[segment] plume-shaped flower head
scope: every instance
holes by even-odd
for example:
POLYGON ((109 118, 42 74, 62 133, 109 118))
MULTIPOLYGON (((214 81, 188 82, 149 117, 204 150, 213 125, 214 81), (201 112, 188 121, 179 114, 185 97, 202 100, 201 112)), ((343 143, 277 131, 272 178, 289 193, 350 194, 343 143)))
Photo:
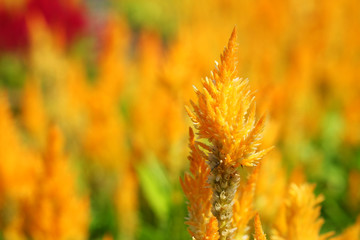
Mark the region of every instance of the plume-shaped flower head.
POLYGON ((198 139, 207 139, 208 144, 201 142, 195 142, 201 147, 200 154, 207 162, 210 168, 208 179, 210 185, 213 193, 211 202, 212 206, 211 212, 216 218, 218 222, 219 234, 221 240, 228 240, 232 239, 236 228, 233 223, 233 210, 234 198, 240 182, 240 178, 237 168, 240 166, 255 166, 266 153, 270 149, 259 151, 259 147, 264 126, 264 117, 261 117, 257 122, 255 114, 256 111, 254 99, 254 95, 249 89, 248 80, 237 77, 237 53, 238 47, 236 30, 234 29, 229 40, 228 45, 224 50, 219 65, 216 61, 215 69, 211 72, 211 76, 202 80, 202 87, 199 91, 195 86, 194 88, 198 99, 198 103, 191 102, 193 111, 187 108, 188 113, 193 123, 197 130, 198 139))
MULTIPOLYGON (((237 53, 238 47, 236 29, 234 29, 231 35, 228 45, 221 56, 220 64, 215 61, 215 69, 211 72, 211 76, 201 80, 203 86, 201 90, 194 88, 198 98, 198 103, 191 102, 194 112, 187 108, 187 111, 193 123, 198 131, 198 137, 208 139, 211 145, 218 148, 220 158, 228 164, 239 166, 254 166, 265 155, 268 150, 259 151, 258 147, 262 138, 262 134, 264 126, 264 115, 256 122, 255 113, 256 110, 254 93, 249 89, 248 79, 239 78, 237 74, 237 53)), ((208 150, 215 151, 214 147, 208 150)))

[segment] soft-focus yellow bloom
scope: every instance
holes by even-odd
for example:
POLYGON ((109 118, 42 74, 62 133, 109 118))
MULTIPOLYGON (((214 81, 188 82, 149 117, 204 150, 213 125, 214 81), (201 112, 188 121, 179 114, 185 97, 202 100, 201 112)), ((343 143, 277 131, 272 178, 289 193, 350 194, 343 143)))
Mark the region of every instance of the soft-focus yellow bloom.
POLYGON ((88 199, 79 197, 76 191, 74 173, 70 170, 70 165, 63 152, 63 140, 60 131, 56 127, 52 127, 49 132, 46 149, 43 160, 44 168, 44 174, 39 178, 36 191, 32 200, 26 204, 27 217, 29 221, 27 226, 27 230, 34 239, 57 239, 61 240, 70 239, 87 239, 88 232, 89 210, 89 204, 88 199))
POLYGON ((37 180, 42 171, 42 167, 40 157, 28 149, 23 145, 15 124, 7 99, 4 93, 0 91, 0 160, 0 212, 2 213, 0 218, 1 224, 1 229, 6 239, 17 239, 15 240, 25 239, 25 230, 26 222, 24 216, 23 205, 32 200, 34 195, 37 190, 37 180))
MULTIPOLYGON (((29 64, 31 68, 31 73, 34 74, 34 77, 46 85, 46 87, 51 87, 51 92, 46 93, 53 96, 64 90, 63 80, 67 65, 66 58, 63 47, 60 42, 59 36, 52 34, 54 29, 49 29, 46 24, 46 20, 41 16, 34 14, 28 20, 27 18, 29 29, 30 43, 29 64)), ((53 98, 52 104, 61 104, 60 99, 58 98, 53 98)))
MULTIPOLYGON (((129 125, 131 133, 130 137, 134 155, 139 159, 143 159, 153 153, 165 166, 169 173, 171 180, 176 180, 185 163, 184 159, 186 152, 186 113, 183 106, 185 97, 183 96, 184 92, 188 92, 189 84, 190 79, 183 79, 179 77, 178 66, 182 69, 188 64, 182 61, 182 55, 176 56, 173 51, 179 52, 174 46, 167 54, 168 58, 164 58, 165 50, 161 39, 158 34, 152 32, 142 31, 137 44, 138 49, 134 66, 137 70, 136 79, 129 88, 136 97, 129 103, 130 107, 130 120, 129 125)), ((190 75, 191 71, 189 69, 182 74, 190 75)))
POLYGON ((121 22, 112 20, 106 29, 105 41, 106 45, 100 57, 101 61, 100 68, 100 75, 93 86, 89 87, 86 96, 86 107, 87 127, 84 133, 81 137, 85 153, 91 159, 98 163, 108 167, 118 167, 125 162, 126 157, 125 142, 125 130, 123 120, 121 116, 119 106, 121 95, 125 81, 125 49, 128 45, 127 37, 128 37, 127 27, 121 22))
POLYGON ((8 102, 4 93, 0 91, 0 160, 0 193, 2 196, 0 201, 0 205, 4 204, 5 199, 8 198, 15 201, 24 200, 31 198, 36 188, 36 180, 42 169, 39 157, 28 149, 22 144, 21 139, 12 116, 8 102))
POLYGON ((290 240, 298 240, 302 239, 317 240, 324 240, 329 238, 333 233, 329 233, 320 235, 320 229, 324 221, 320 216, 320 208, 319 204, 323 201, 323 196, 315 196, 313 192, 316 185, 303 184, 303 185, 290 184, 289 191, 285 203, 285 215, 279 215, 279 218, 284 217, 282 224, 274 227, 272 240, 281 240, 285 239, 290 240))

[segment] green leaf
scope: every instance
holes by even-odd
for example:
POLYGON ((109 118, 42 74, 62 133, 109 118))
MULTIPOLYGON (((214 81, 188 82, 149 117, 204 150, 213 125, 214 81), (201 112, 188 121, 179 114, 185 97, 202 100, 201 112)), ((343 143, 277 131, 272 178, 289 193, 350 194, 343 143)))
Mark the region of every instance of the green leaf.
POLYGON ((146 160, 143 164, 139 164, 137 167, 137 172, 139 177, 140 185, 142 191, 144 195, 146 200, 155 214, 158 219, 162 222, 166 221, 168 216, 170 205, 170 185, 169 181, 166 176, 164 171, 155 156, 149 155, 146 160))
POLYGON ((1 56, 0 61, 0 87, 4 86, 4 87, 16 89, 20 89, 23 85, 25 80, 25 68, 24 63, 21 61, 22 60, 14 55, 9 55, 11 54, 7 55, 1 56))

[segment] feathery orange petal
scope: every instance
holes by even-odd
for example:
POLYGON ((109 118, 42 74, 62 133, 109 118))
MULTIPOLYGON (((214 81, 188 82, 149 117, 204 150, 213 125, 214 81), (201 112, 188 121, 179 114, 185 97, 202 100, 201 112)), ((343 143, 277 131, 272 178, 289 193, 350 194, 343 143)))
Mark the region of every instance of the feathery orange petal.
POLYGON ((263 231, 260 218, 259 214, 257 213, 254 220, 255 234, 254 239, 257 240, 266 240, 266 237, 263 231))

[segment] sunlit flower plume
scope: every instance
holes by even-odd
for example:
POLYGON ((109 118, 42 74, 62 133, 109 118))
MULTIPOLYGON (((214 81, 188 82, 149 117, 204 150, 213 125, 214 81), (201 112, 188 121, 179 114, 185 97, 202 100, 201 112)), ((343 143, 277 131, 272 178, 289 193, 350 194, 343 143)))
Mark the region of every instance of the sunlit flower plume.
POLYGON ((212 200, 212 213, 218 221, 220 240, 231 239, 237 228, 233 223, 233 210, 234 198, 240 183, 240 176, 237 170, 238 167, 243 166, 249 167, 256 166, 260 160, 270 149, 263 150, 259 150, 265 119, 264 115, 257 122, 255 116, 256 111, 253 93, 249 89, 248 81, 237 77, 237 51, 238 47, 237 42, 236 30, 234 29, 231 35, 228 45, 221 56, 220 64, 216 62, 215 69, 211 73, 211 77, 202 80, 203 89, 199 90, 195 87, 194 88, 198 98, 198 104, 192 102, 193 112, 188 108, 186 109, 196 129, 199 139, 207 139, 209 143, 197 142, 201 149, 200 153, 207 162, 211 170, 209 174, 208 181, 211 187, 213 193, 212 200))

